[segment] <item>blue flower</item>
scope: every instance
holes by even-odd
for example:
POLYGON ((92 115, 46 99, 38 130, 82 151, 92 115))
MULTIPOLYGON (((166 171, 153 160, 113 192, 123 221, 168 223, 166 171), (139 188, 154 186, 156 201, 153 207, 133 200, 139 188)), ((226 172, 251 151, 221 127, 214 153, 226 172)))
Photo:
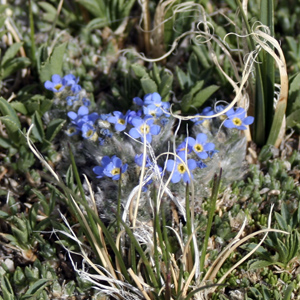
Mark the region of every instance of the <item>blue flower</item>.
POLYGON ((78 84, 79 80, 79 76, 77 79, 73 74, 68 74, 63 77, 62 82, 64 86, 71 86, 71 91, 75 94, 76 94, 82 89, 80 85, 78 84))
MULTIPOLYGON (((143 159, 143 153, 139 155, 137 154, 135 155, 135 159, 134 159, 136 164, 141 167, 142 167, 143 159)), ((147 154, 146 158, 146 162, 145 167, 149 167, 153 164, 152 163, 149 157, 148 156, 147 154)))
POLYGON ((105 176, 105 174, 103 172, 106 166, 112 161, 110 157, 108 156, 104 156, 101 161, 101 166, 97 166, 93 168, 93 172, 97 175, 96 178, 101 178, 105 176))
POLYGON ((74 95, 76 96, 67 96, 66 98, 67 104, 68 106, 72 106, 74 103, 74 102, 79 100, 79 99, 78 95, 74 95))
POLYGON ((201 161, 197 161, 197 167, 199 167, 201 169, 208 167, 207 166, 205 163, 200 160, 201 161))
POLYGON ((61 76, 57 74, 55 74, 51 76, 52 81, 47 80, 44 84, 44 87, 49 90, 55 92, 55 93, 60 92, 65 88, 64 84, 63 84, 61 76))
POLYGON ((127 115, 123 115, 121 112, 117 111, 115 111, 113 112, 114 116, 111 116, 107 118, 107 121, 113 124, 115 124, 115 130, 118 131, 122 131, 126 129, 127 124, 128 114, 131 112, 129 111, 125 114, 127 115))
POLYGON ((68 136, 72 136, 78 134, 80 132, 78 128, 77 127, 73 125, 74 126, 71 126, 65 131, 68 136))
POLYGON ((91 103, 90 100, 84 97, 83 99, 82 97, 82 102, 84 106, 89 107, 91 103))
POLYGON ((133 98, 133 102, 137 105, 139 106, 143 106, 144 103, 142 99, 138 97, 134 97, 136 98, 133 98))
POLYGON ((103 172, 107 177, 111 177, 114 180, 118 180, 120 179, 120 175, 126 171, 128 166, 127 164, 122 165, 122 163, 121 159, 115 156, 113 156, 110 163, 106 165, 103 171, 103 172))
MULTIPOLYGON (((181 152, 177 155, 187 164, 184 164, 178 157, 175 161, 171 159, 167 161, 167 163, 166 167, 167 171, 171 172, 174 170, 171 180, 172 183, 178 183, 182 178, 185 183, 189 183, 190 182, 190 178, 188 172, 188 170, 192 170, 196 168, 197 164, 195 160, 193 159, 188 159, 186 163, 185 156, 185 152, 181 152)), ((192 179, 194 177, 193 176, 191 172, 190 173, 192 179)))
POLYGON ((81 106, 78 110, 78 112, 76 113, 72 111, 68 112, 68 116, 71 120, 72 123, 77 125, 78 127, 78 123, 80 123, 81 122, 83 118, 87 118, 87 116, 89 112, 88 108, 84 106, 81 106))
POLYGON ((86 139, 89 139, 96 140, 94 139, 99 137, 97 136, 95 128, 91 124, 87 123, 84 123, 81 128, 82 133, 82 137, 86 139))
POLYGON ((101 134, 105 137, 111 138, 112 136, 112 134, 110 130, 105 128, 103 128, 100 130, 100 134, 101 134))
POLYGON ((253 123, 254 119, 254 117, 250 116, 246 117, 246 113, 244 109, 240 107, 236 109, 236 112, 232 107, 226 114, 228 118, 228 119, 224 121, 224 126, 227 128, 236 128, 240 130, 245 130, 247 129, 246 125, 250 125, 253 123))
POLYGON ((162 109, 158 106, 153 105, 155 104, 151 104, 147 106, 143 106, 143 109, 144 115, 152 116, 152 117, 156 118, 160 117, 163 113, 162 109))
MULTIPOLYGON (((157 92, 154 93, 145 95, 144 98, 144 104, 145 106, 149 105, 153 105, 157 107, 158 109, 157 114, 159 110, 163 115, 164 111, 168 111, 170 107, 170 103, 168 102, 162 102, 161 97, 157 92)), ((170 114, 166 113, 165 114, 166 116, 170 116, 170 114)))
POLYGON ((152 118, 146 117, 143 119, 139 118, 141 117, 136 117, 132 119, 132 125, 136 127, 130 129, 129 134, 131 136, 134 138, 141 138, 141 141, 144 142, 144 136, 146 137, 146 141, 151 144, 152 139, 152 135, 158 135, 161 129, 160 126, 152 124, 154 123, 154 119, 152 118))
POLYGON ((207 138, 206 134, 202 133, 199 133, 195 139, 191 137, 186 138, 185 140, 193 149, 199 158, 204 159, 208 158, 208 153, 206 152, 214 150, 215 146, 213 143, 206 143, 207 138))
POLYGON ((191 153, 192 151, 192 147, 185 141, 184 141, 177 147, 176 152, 176 153, 183 152, 181 151, 187 152, 187 154, 191 153))

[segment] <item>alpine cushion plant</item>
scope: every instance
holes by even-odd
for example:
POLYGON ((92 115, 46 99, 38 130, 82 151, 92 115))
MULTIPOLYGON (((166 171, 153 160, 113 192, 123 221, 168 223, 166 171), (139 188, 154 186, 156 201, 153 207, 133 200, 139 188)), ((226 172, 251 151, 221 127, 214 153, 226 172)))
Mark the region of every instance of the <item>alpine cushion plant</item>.
POLYGON ((254 117, 250 116, 246 117, 246 113, 244 109, 240 107, 235 110, 232 107, 226 114, 228 118, 228 119, 224 121, 224 126, 227 128, 235 128, 241 130, 247 130, 246 125, 250 125, 253 123, 254 119, 254 117))
POLYGON ((171 182, 174 183, 178 183, 182 178, 185 183, 190 183, 190 177, 193 179, 193 175, 190 171, 190 176, 189 175, 188 171, 194 170, 197 166, 197 162, 193 159, 188 159, 186 162, 186 153, 184 152, 180 152, 176 155, 180 156, 175 159, 177 160, 169 159, 167 162, 166 166, 166 170, 173 173, 171 178, 171 182))

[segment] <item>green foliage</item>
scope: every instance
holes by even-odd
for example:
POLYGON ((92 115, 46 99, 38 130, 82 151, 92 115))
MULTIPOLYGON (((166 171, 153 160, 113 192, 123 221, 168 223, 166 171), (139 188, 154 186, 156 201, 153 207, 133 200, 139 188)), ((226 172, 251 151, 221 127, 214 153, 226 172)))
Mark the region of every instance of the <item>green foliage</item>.
POLYGON ((0 99, 0 109, 1 115, 0 120, 5 126, 7 137, 4 136, 0 137, 0 146, 8 151, 7 162, 12 167, 21 172, 27 172, 34 163, 35 161, 33 154, 28 148, 21 122, 20 121, 17 112, 24 113, 31 118, 31 122, 35 125, 33 131, 32 140, 40 143, 38 147, 43 151, 50 150, 51 142, 61 129, 66 121, 62 119, 56 119, 51 121, 46 129, 42 121, 41 116, 43 114, 47 111, 52 103, 44 98, 34 97, 36 98, 31 98, 24 102, 16 102, 8 103, 2 96, 0 99), (18 152, 18 158, 15 163, 12 159, 18 152))
POLYGON ((300 128, 300 73, 298 73, 293 76, 290 79, 289 100, 287 110, 287 117, 286 124, 287 122, 287 127, 295 127, 300 128))
POLYGON ((2 81, 16 72, 21 69, 23 69, 29 66, 30 64, 30 60, 26 57, 17 57, 17 54, 20 49, 23 45, 23 43, 14 43, 8 48, 4 54, 0 59, 0 81, 2 81))
POLYGON ((111 28, 116 29, 124 19, 128 17, 130 13, 132 7, 136 0, 128 0, 130 1, 120 0, 79 0, 78 2, 88 10, 95 18, 87 25, 92 29, 98 28, 102 28, 106 26, 110 26, 111 28))
POLYGON ((40 78, 41 82, 45 82, 46 80, 50 80, 52 75, 55 74, 62 75, 62 68, 63 58, 66 51, 67 43, 64 43, 54 48, 52 53, 51 54, 43 64, 43 60, 45 51, 43 48, 39 51, 41 54, 40 58, 39 56, 40 62, 38 65, 40 66, 39 72, 40 74, 40 78))
MULTIPOLYGON (((205 103, 220 87, 216 85, 211 85, 207 87, 204 87, 206 80, 204 79, 207 74, 206 70, 200 72, 199 57, 202 57, 204 53, 200 51, 195 47, 193 48, 198 55, 194 53, 191 54, 187 65, 187 74, 176 65, 176 73, 177 77, 180 87, 185 93, 182 98, 181 105, 182 110, 185 114, 189 112, 193 113, 205 103)), ((206 67, 210 67, 208 66, 206 61, 206 67)))
POLYGON ((149 71, 143 66, 139 64, 132 64, 131 68, 135 75, 140 81, 143 91, 145 94, 157 92, 161 95, 163 101, 169 101, 169 95, 171 90, 173 79, 173 75, 168 72, 163 68, 160 70, 154 63, 153 70, 149 71))

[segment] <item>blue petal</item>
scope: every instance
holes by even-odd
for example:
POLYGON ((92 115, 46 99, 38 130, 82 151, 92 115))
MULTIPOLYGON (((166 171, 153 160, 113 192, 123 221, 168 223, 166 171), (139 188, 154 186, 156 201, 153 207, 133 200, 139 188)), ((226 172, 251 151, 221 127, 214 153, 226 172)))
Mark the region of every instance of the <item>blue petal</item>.
POLYGON ((204 150, 206 151, 210 151, 214 150, 215 146, 214 143, 208 143, 204 145, 204 150))
POLYGON ((53 83, 61 83, 61 79, 62 80, 60 76, 61 75, 55 74, 51 76, 53 77, 51 78, 53 83))
POLYGON ((175 161, 171 159, 167 161, 166 167, 167 171, 172 172, 173 170, 175 161))
POLYGON ((204 159, 208 158, 208 154, 206 152, 202 151, 203 152, 198 152, 196 153, 199 158, 204 159))
POLYGON ((115 124, 117 122, 118 118, 114 116, 111 116, 107 118, 107 121, 113 124, 115 124))
POLYGON ((175 171, 173 174, 172 179, 171 177, 171 182, 173 183, 177 183, 181 180, 182 176, 178 171, 175 171))
POLYGON ((199 133, 196 138, 196 141, 197 143, 202 145, 205 144, 205 143, 207 139, 207 135, 203 133, 199 133))
POLYGON ((191 137, 187 137, 185 140, 185 143, 187 140, 188 145, 192 147, 193 147, 196 142, 196 140, 195 139, 191 137))
POLYGON ((161 127, 158 125, 153 125, 150 127, 150 131, 152 135, 156 135, 160 133, 161 127))
POLYGON ((224 126, 227 128, 235 128, 236 127, 230 119, 228 119, 224 121, 224 126))
POLYGON ((195 160, 193 159, 188 159, 188 163, 187 163, 189 170, 194 170, 197 166, 197 164, 195 160))
POLYGON ((135 127, 139 127, 143 124, 143 120, 141 118, 137 117, 133 117, 131 121, 132 125, 135 127))
POLYGON ((246 117, 243 121, 243 124, 246 125, 251 125, 254 121, 254 117, 250 116, 246 117))
MULTIPOLYGON (((187 172, 186 171, 183 175, 183 181, 186 183, 190 183, 190 178, 187 172)), ((192 179, 193 179, 193 175, 194 174, 190 173, 192 179)))
POLYGON ((130 137, 131 135, 132 137, 137 139, 137 138, 141 137, 141 135, 137 129, 135 128, 131 128, 133 129, 130 129, 129 133, 130 137))

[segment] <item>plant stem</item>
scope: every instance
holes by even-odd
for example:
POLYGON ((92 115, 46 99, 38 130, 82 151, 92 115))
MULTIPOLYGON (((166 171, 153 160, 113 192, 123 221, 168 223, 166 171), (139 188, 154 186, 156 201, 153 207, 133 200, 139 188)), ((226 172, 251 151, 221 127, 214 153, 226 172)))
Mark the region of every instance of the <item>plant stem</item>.
POLYGON ((30 31, 31 49, 31 60, 34 67, 36 64, 36 52, 35 37, 34 22, 33 15, 32 11, 31 0, 28 1, 29 5, 29 15, 30 31))
POLYGON ((215 174, 211 198, 211 204, 209 212, 208 222, 205 237, 204 242, 201 253, 200 264, 200 274, 203 272, 207 247, 208 247, 208 241, 210 236, 215 209, 218 196, 218 193, 220 185, 222 172, 222 169, 220 169, 219 178, 217 174, 215 174))

